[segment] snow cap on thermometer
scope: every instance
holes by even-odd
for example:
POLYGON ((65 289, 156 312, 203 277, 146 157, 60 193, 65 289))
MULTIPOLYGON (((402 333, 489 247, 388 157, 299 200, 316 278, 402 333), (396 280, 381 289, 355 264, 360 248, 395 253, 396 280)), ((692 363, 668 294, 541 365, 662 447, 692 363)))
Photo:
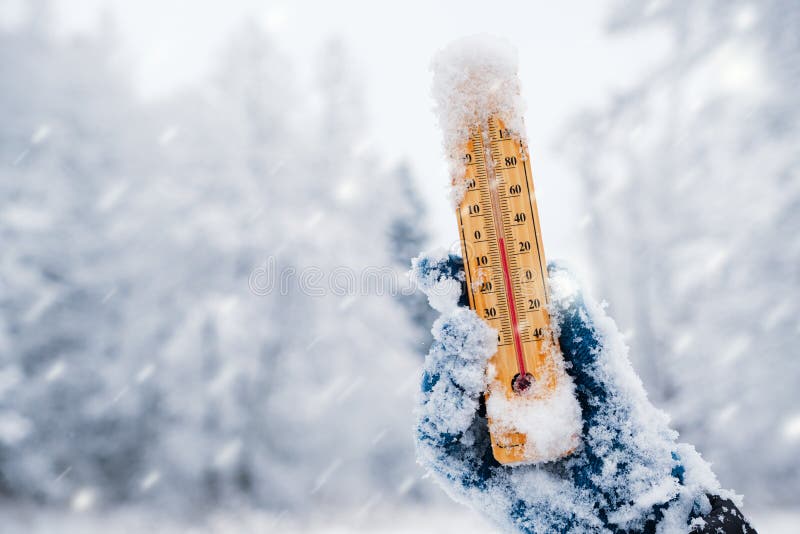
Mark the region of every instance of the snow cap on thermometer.
MULTIPOLYGON (((450 164, 451 177, 463 177, 463 156, 464 141, 475 126, 486 124, 491 115, 500 118, 508 129, 524 137, 523 124, 524 103, 520 94, 520 85, 517 73, 518 63, 516 48, 504 39, 483 34, 459 39, 446 47, 435 56, 432 63, 433 77, 433 95, 440 128, 444 135, 443 145, 450 164)), ((462 193, 459 180, 454 180, 454 202, 459 202, 462 193)))

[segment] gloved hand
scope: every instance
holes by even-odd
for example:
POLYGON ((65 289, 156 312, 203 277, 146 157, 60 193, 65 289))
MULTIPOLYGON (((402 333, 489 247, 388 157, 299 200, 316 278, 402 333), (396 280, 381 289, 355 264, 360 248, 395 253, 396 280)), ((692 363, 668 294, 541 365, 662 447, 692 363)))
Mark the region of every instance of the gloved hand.
MULTIPOLYGON (((627 357, 627 348, 614 323, 597 304, 581 295, 577 283, 564 269, 549 266, 552 323, 573 380, 583 417, 582 445, 568 457, 546 464, 509 467, 498 464, 492 455, 486 419, 480 412, 482 394, 486 386, 486 364, 496 349, 496 333, 467 306, 462 288, 462 259, 454 255, 422 256, 414 260, 412 274, 432 305, 442 313, 433 328, 434 341, 424 365, 416 431, 418 459, 453 498, 483 513, 506 530, 530 533, 579 532, 673 532, 703 531, 718 495, 736 500, 734 494, 723 492, 708 465, 691 446, 677 443, 678 434, 668 427, 668 417, 651 404, 627 357)), ((730 501, 724 500, 741 520, 737 532, 753 532, 730 501)))

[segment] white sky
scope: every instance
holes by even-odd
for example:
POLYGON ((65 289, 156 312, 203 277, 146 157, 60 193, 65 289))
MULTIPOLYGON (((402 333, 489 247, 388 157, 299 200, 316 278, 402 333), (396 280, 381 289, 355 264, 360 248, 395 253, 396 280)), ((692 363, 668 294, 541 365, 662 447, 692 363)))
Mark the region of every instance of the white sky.
POLYGON ((636 82, 669 48, 665 35, 652 32, 612 38, 604 34, 603 25, 608 6, 605 2, 568 0, 558 2, 539 0, 497 3, 466 0, 441 2, 409 0, 394 2, 352 0, 275 2, 248 0, 204 1, 199 0, 56 0, 58 30, 67 33, 96 28, 103 13, 114 16, 124 53, 134 64, 141 94, 154 99, 184 85, 201 82, 225 41, 245 17, 254 19, 275 33, 280 47, 293 57, 300 72, 327 38, 336 35, 345 38, 363 76, 374 148, 392 163, 404 159, 410 162, 429 205, 435 243, 448 247, 457 235, 455 219, 444 191, 448 180, 429 92, 430 81, 429 62, 434 52, 459 36, 480 33, 504 35, 519 47, 521 81, 529 109, 526 118, 547 257, 580 260, 580 207, 574 198, 578 179, 553 146, 567 118, 589 106, 602 105, 612 93, 636 82))

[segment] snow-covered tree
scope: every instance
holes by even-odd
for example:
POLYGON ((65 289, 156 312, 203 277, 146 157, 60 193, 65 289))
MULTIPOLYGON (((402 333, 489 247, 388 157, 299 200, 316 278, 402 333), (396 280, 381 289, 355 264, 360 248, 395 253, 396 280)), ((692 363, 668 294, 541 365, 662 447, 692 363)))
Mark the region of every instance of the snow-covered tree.
MULTIPOLYGON (((389 244, 392 258, 398 266, 405 267, 426 247, 428 236, 423 225, 426 212, 425 207, 413 183, 413 176, 407 164, 401 164, 391 173, 391 180, 397 182, 400 192, 397 204, 399 212, 389 227, 389 244)), ((426 296, 419 291, 399 297, 408 310, 417 329, 417 335, 411 340, 415 348, 422 354, 427 351, 432 340, 431 326, 436 318, 435 311, 428 305, 426 296)))
POLYGON ((77 490, 89 496, 100 490, 114 499, 128 496, 133 475, 141 466, 145 445, 152 436, 149 415, 154 397, 148 394, 125 395, 136 362, 122 357, 126 343, 124 325, 130 320, 125 305, 126 284, 135 274, 135 263, 113 207, 121 191, 139 178, 138 158, 147 159, 147 144, 143 139, 141 113, 129 93, 125 76, 113 63, 107 40, 87 38, 56 45, 40 22, 47 5, 38 2, 29 23, 16 30, 0 34, 0 68, 5 73, 0 82, 0 152, 4 161, 0 173, 0 232, 3 248, 0 276, 0 371, 4 378, 0 401, 0 467, 5 492, 38 497, 70 498, 77 490))
POLYGON ((800 408, 796 405, 796 385, 800 379, 797 338, 800 309, 800 161, 800 102, 797 98, 800 9, 795 2, 777 0, 757 3, 708 1, 636 2, 619 1, 609 22, 612 32, 634 31, 651 26, 667 29, 672 37, 672 51, 639 85, 615 98, 603 112, 586 113, 573 124, 565 143, 584 183, 588 243, 597 292, 610 302, 611 312, 630 333, 631 352, 653 398, 671 412, 684 436, 712 460, 723 483, 765 500, 788 502, 800 488, 800 408))
POLYGON ((318 80, 312 89, 303 84, 273 38, 253 24, 243 25, 232 37, 209 82, 153 104, 137 102, 105 36, 63 42, 33 23, 0 33, 0 106, 0 236, 4 248, 0 266, 0 490, 11 496, 87 504, 152 498, 165 506, 248 501, 274 509, 301 509, 303 504, 364 506, 378 497, 405 498, 418 493, 410 432, 418 357, 412 340, 419 334, 407 307, 391 293, 409 266, 396 261, 396 249, 419 234, 393 235, 393 225, 409 208, 397 199, 414 198, 410 178, 388 171, 371 148, 354 60, 339 43, 324 47, 317 64, 318 80), (275 278, 270 292, 252 284, 260 268, 275 278), (330 276, 341 273, 332 290, 330 276))

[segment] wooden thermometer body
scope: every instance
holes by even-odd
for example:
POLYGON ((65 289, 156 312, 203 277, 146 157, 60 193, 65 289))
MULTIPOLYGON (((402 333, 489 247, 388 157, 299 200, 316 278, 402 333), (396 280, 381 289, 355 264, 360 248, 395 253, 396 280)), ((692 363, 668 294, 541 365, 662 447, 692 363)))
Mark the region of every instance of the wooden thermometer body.
MULTIPOLYGON (((547 270, 527 148, 516 133, 508 131, 500 119, 493 117, 485 124, 471 131, 464 157, 466 190, 457 211, 470 307, 498 332, 498 349, 489 362, 494 375, 487 396, 500 394, 505 395, 510 403, 531 403, 554 391, 559 380, 569 380, 555 360, 561 356, 551 331, 548 310, 547 270)), ((498 428, 489 412, 489 427, 494 456, 501 464, 526 464, 543 460, 535 445, 535 436, 498 428)), ((567 455, 575 445, 566 444, 561 456, 567 455)))

